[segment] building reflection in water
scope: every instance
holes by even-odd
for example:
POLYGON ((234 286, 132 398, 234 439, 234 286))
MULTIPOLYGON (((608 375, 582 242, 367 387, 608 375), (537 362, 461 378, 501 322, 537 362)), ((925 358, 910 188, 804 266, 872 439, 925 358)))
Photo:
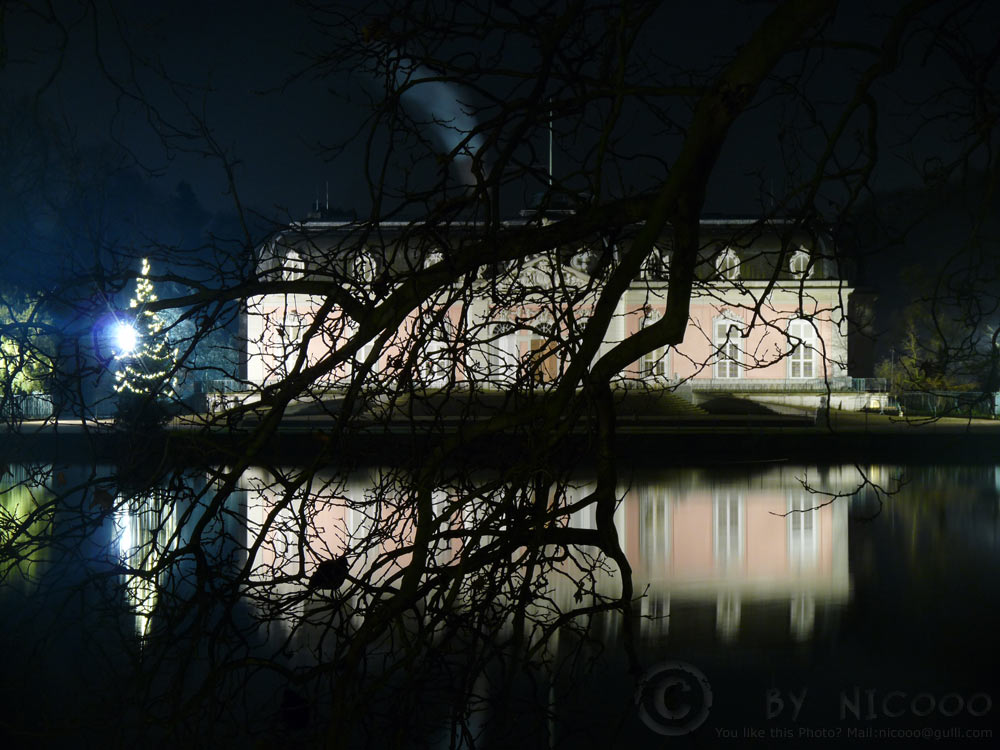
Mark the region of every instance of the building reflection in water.
MULTIPOLYGON (((860 483, 855 467, 809 468, 783 466, 754 473, 710 474, 696 469, 635 476, 629 485, 621 487, 614 518, 620 544, 630 562, 644 639, 658 641, 681 634, 730 642, 740 639, 750 622, 765 624, 769 639, 806 640, 814 635, 818 613, 843 605, 849 598, 847 499, 828 503, 827 493, 851 493, 860 483)), ((287 492, 273 476, 258 469, 247 473, 244 484, 248 491, 248 540, 266 528, 252 564, 258 581, 280 605, 258 602, 268 619, 283 619, 286 627, 309 614, 309 594, 305 583, 321 560, 349 553, 353 578, 366 574, 369 586, 392 585, 408 562, 408 555, 395 552, 408 543, 409 528, 382 529, 379 535, 370 534, 387 512, 380 504, 408 498, 403 487, 394 493, 376 469, 354 475, 344 483, 315 476, 310 486, 287 492)), ((566 561, 550 575, 549 590, 563 612, 580 605, 582 571, 566 561)), ((587 595, 618 596, 621 582, 612 564, 587 570, 587 595)), ((595 506, 586 504, 571 516, 570 527, 596 529, 595 506)), ((447 564, 460 556, 459 535, 435 549, 436 564, 447 564)), ((587 496, 595 487, 585 480, 564 491, 568 506, 587 496)), ((434 508, 443 509, 450 501, 447 491, 434 493, 434 508)), ((603 622, 609 636, 618 629, 617 617, 603 622)))
POLYGON ((177 506, 172 492, 164 488, 155 488, 136 495, 126 496, 119 495, 114 504, 114 524, 119 558, 126 571, 122 576, 128 606, 135 616, 136 633, 140 636, 147 636, 160 592, 165 584, 167 564, 163 554, 177 546, 177 506))
MULTIPOLYGON (((715 633, 722 641, 733 640, 739 635, 748 610, 768 611, 773 625, 777 612, 785 611, 784 631, 794 640, 808 639, 813 633, 817 609, 845 603, 849 595, 847 500, 823 505, 827 497, 804 488, 787 468, 756 475, 749 483, 745 477, 730 482, 718 479, 681 487, 668 481, 641 483, 625 494, 624 504, 635 512, 626 512, 625 542, 636 580, 636 588, 648 592, 642 603, 645 635, 655 638, 665 637, 678 621, 708 607, 714 608, 715 633)), ((847 482, 828 485, 841 471, 831 470, 820 489, 835 492, 852 489, 853 471, 845 470, 847 482)))

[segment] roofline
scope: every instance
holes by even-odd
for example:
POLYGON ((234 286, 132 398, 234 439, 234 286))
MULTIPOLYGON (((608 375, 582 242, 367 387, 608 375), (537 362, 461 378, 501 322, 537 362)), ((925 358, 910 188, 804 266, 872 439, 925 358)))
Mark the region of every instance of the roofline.
MULTIPOLYGON (((712 226, 748 226, 757 224, 788 225, 801 223, 801 220, 776 218, 713 218, 700 218, 698 224, 712 226)), ((332 229, 363 226, 369 222, 358 220, 314 220, 308 219, 301 222, 293 222, 289 225, 289 229, 298 230, 313 228, 328 228, 332 229)), ((424 222, 418 221, 405 221, 391 220, 378 223, 372 226, 395 228, 402 228, 418 226, 424 222)), ((472 227, 484 226, 484 222, 476 221, 451 221, 447 226, 472 227)), ((529 223, 526 219, 513 217, 500 222, 506 225, 521 225, 529 223)))

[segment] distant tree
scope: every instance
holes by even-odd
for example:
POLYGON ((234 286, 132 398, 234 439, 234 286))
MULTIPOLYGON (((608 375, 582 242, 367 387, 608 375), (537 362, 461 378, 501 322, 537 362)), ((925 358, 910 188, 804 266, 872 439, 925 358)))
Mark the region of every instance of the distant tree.
POLYGON ((53 372, 54 336, 55 328, 51 318, 35 296, 7 284, 0 288, 0 390, 0 395, 5 400, 13 396, 44 391, 53 372))

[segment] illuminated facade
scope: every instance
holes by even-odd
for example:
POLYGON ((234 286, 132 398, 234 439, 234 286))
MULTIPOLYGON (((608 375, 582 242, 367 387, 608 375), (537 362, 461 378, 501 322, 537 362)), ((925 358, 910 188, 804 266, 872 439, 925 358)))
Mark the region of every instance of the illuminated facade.
MULTIPOLYGON (((828 382, 835 391, 848 380, 849 312, 855 290, 848 284, 828 234, 808 231, 789 223, 728 219, 702 221, 701 246, 686 335, 681 346, 661 348, 640 358, 622 373, 621 384, 674 386, 684 384, 718 390, 826 391, 828 382)), ((475 279, 466 280, 410 314, 396 331, 356 346, 350 357, 324 374, 322 383, 342 387, 362 370, 388 377, 409 369, 418 385, 431 388, 465 384, 493 388, 555 381, 576 350, 580 332, 603 287, 603 280, 630 239, 626 236, 614 239, 598 237, 584 247, 558 248, 503 267, 483 267, 475 279)), ((405 223, 379 225, 377 231, 352 223, 309 221, 278 234, 260 253, 258 271, 269 279, 337 281, 355 298, 375 303, 406 279, 448 259, 448 255, 477 240, 472 226, 452 225, 447 238, 405 223)), ((268 385, 344 346, 358 330, 358 323, 334 309, 310 335, 309 330, 326 297, 290 292, 249 299, 247 319, 247 375, 252 384, 268 385)), ((601 353, 665 315, 673 238, 665 234, 617 304, 601 353)))

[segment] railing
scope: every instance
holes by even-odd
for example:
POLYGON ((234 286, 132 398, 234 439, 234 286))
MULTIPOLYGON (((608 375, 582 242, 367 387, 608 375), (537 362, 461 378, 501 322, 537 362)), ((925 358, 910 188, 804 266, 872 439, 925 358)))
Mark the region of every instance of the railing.
POLYGON ((849 378, 852 382, 850 390, 857 392, 886 392, 888 389, 888 379, 884 378, 849 378))
POLYGON ((4 418, 27 419, 25 420, 47 419, 53 415, 54 408, 51 394, 33 394, 15 394, 4 400, 0 406, 0 411, 4 418))
POLYGON ((203 389, 205 393, 238 393, 249 389, 246 384, 238 380, 227 378, 221 379, 213 379, 204 381, 203 389))
POLYGON ((834 377, 827 381, 821 378, 807 379, 716 378, 708 379, 694 378, 686 382, 695 392, 702 392, 788 393, 793 392, 822 393, 828 390, 838 392, 857 392, 885 390, 885 380, 876 378, 862 379, 847 377, 834 377))

